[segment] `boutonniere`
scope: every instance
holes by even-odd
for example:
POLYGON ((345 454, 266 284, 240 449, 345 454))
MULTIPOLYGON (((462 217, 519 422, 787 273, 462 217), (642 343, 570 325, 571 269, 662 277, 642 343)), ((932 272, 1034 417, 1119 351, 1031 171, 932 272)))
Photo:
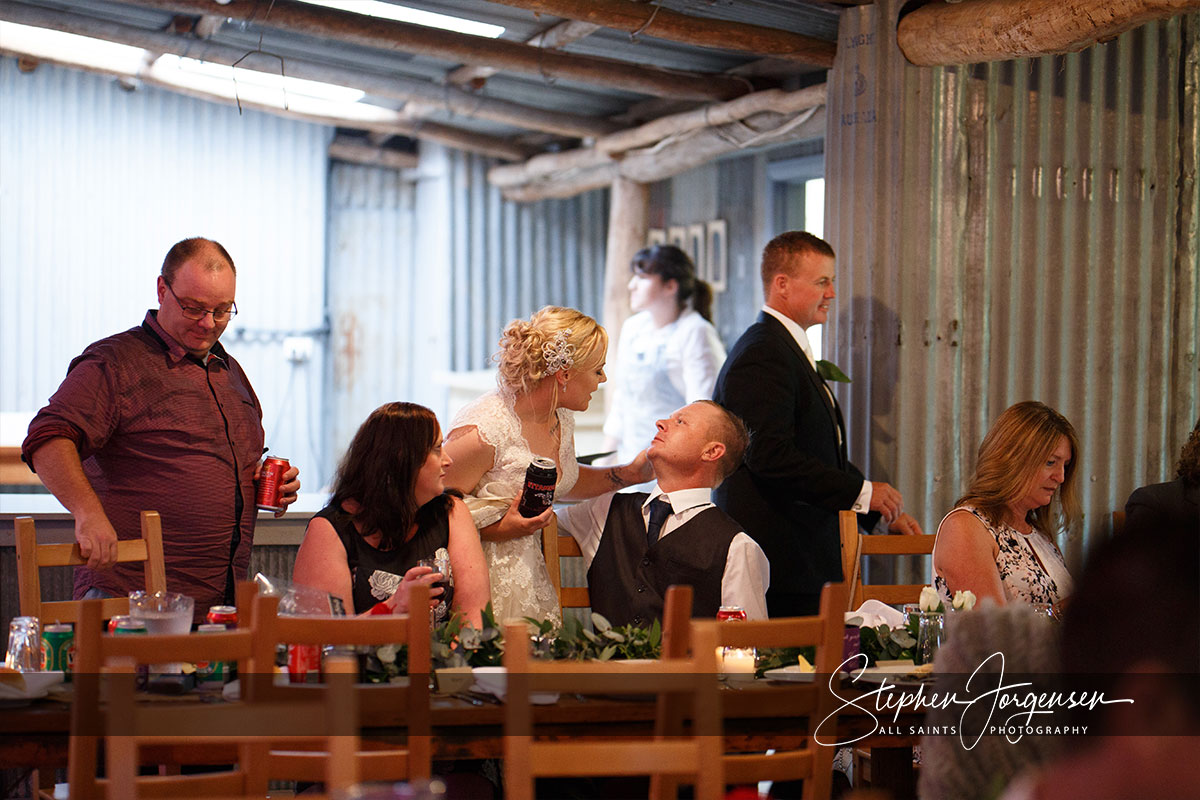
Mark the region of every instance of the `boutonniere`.
POLYGON ((821 378, 827 381, 850 383, 851 379, 834 363, 830 361, 821 359, 816 361, 816 371, 821 378))

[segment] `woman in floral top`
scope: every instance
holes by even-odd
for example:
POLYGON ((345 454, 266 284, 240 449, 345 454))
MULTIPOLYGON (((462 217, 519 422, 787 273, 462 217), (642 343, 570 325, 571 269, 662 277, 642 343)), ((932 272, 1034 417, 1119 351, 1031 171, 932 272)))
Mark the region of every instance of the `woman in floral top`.
POLYGON ((1000 605, 1013 601, 1059 606, 1071 592, 1071 579, 1053 537, 1080 519, 1080 507, 1077 492, 1078 439, 1071 423, 1055 410, 1039 402, 1029 401, 1016 404, 1004 411, 981 443, 977 465, 966 494, 940 524, 933 556, 934 584, 947 606, 955 591, 970 590, 980 599, 990 598, 1000 605))

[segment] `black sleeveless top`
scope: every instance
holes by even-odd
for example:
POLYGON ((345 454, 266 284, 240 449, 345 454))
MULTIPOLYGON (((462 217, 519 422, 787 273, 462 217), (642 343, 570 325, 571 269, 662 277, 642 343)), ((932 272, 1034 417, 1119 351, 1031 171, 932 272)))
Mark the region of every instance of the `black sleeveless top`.
POLYGON ((449 547, 449 505, 443 495, 418 511, 418 528, 413 538, 390 550, 380 550, 367 543, 355 527, 349 513, 331 503, 315 515, 328 521, 333 527, 345 548, 352 581, 353 613, 362 613, 392 595, 398 587, 405 572, 422 559, 433 558, 437 549, 449 547))

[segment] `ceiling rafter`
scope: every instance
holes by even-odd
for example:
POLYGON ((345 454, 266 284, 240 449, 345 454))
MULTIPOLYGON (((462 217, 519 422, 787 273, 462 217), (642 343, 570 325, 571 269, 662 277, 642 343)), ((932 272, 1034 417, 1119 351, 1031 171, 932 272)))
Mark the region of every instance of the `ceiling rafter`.
MULTIPOLYGON (((411 103, 418 102, 426 109, 441 109, 456 114, 569 137, 593 137, 610 133, 620 126, 602 118, 547 110, 523 104, 479 95, 417 79, 394 75, 388 76, 300 59, 284 58, 283 67, 288 76, 349 86, 379 96, 411 103)), ((147 30, 70 13, 54 11, 9 0, 0 4, 0 18, 12 22, 98 38, 161 53, 168 53, 229 66, 241 60, 240 66, 271 72, 279 72, 280 60, 261 54, 248 54, 245 49, 179 35, 147 30)))
POLYGON ((647 4, 625 0, 491 0, 501 4, 580 21, 641 35, 702 47, 743 52, 784 59, 827 68, 832 66, 836 50, 835 43, 797 33, 745 23, 682 14, 656 4, 647 4))
POLYGON ((495 40, 314 6, 292 0, 273 0, 269 3, 252 0, 230 0, 226 5, 214 0, 122 0, 128 4, 193 15, 215 14, 260 26, 333 39, 350 44, 428 56, 463 64, 480 64, 551 80, 560 79, 595 84, 644 94, 702 100, 726 100, 754 89, 748 80, 732 76, 674 70, 599 57, 564 53, 517 42, 495 40))

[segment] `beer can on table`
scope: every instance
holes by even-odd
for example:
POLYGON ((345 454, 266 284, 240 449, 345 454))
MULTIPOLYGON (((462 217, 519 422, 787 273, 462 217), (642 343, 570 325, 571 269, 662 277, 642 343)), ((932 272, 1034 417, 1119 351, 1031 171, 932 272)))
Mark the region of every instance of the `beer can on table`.
MULTIPOLYGON (((114 635, 147 635, 148 631, 144 622, 129 616, 119 616, 115 618, 116 624, 113 631, 114 635)), ((146 689, 149 679, 149 666, 145 664, 138 664, 137 669, 136 686, 140 689, 146 689)))
MULTIPOLYGON (((226 662, 220 661, 200 661, 195 664, 197 686, 204 688, 221 688, 226 681, 228 671, 226 662)), ((227 631, 227 625, 220 623, 210 623, 202 624, 197 627, 197 633, 221 633, 227 631)))
POLYGON ((47 671, 63 671, 65 675, 65 680, 70 682, 75 652, 73 626, 69 624, 50 624, 44 626, 41 634, 43 658, 43 669, 47 671))
POLYGON ((739 606, 721 606, 717 613, 716 619, 719 621, 744 621, 748 618, 743 607, 739 606))
POLYGON ((206 620, 208 624, 219 624, 228 627, 237 627, 237 607, 225 605, 211 606, 206 615, 206 620))
POLYGON ((306 682, 310 673, 319 673, 320 668, 321 648, 317 645, 306 645, 288 644, 288 667, 289 681, 293 683, 302 683, 306 682))
POLYGON ((283 475, 289 469, 290 465, 287 459, 273 456, 265 459, 260 470, 256 498, 256 505, 259 510, 276 511, 281 511, 285 508, 281 501, 282 497, 283 475))
POLYGON ((556 463, 552 459, 535 456, 528 467, 524 485, 524 491, 517 512, 524 517, 534 517, 540 515, 553 504, 557 475, 556 463))

